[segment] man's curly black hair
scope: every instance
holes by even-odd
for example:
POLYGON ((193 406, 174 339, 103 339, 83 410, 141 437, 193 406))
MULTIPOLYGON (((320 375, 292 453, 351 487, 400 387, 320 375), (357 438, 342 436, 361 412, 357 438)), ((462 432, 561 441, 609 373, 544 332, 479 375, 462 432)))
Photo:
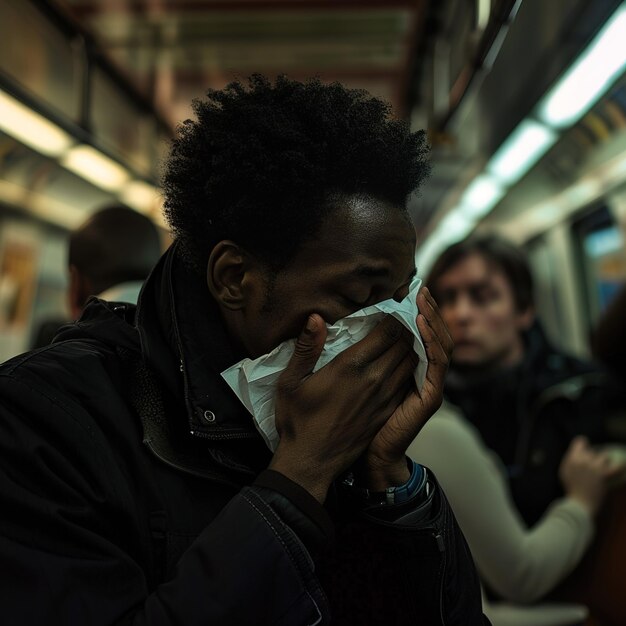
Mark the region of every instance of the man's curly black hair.
POLYGON ((222 90, 209 90, 205 99, 193 100, 197 121, 187 120, 179 128, 166 164, 164 177, 165 215, 181 247, 184 258, 200 271, 214 245, 222 239, 231 239, 276 270, 287 264, 303 241, 314 236, 323 219, 343 196, 366 194, 404 210, 409 195, 421 184, 429 169, 424 131, 411 133, 407 122, 392 119, 390 105, 369 95, 366 91, 349 89, 338 83, 326 85, 316 79, 303 83, 280 77, 273 83, 261 75, 253 75, 246 86, 237 80, 222 90))

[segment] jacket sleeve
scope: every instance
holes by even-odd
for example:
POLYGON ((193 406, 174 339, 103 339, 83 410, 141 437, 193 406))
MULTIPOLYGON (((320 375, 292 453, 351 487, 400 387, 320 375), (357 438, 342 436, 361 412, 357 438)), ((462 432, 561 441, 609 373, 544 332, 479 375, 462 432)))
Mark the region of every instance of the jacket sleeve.
POLYGON ((480 587, 471 554, 443 492, 432 474, 427 502, 421 497, 402 506, 402 518, 398 519, 398 507, 365 508, 349 499, 338 489, 335 494, 336 541, 331 546, 317 569, 333 609, 333 626, 350 626, 354 624, 427 624, 431 626, 484 626, 490 624, 482 611, 480 587))
POLYGON ((469 544, 480 574, 492 589, 507 600, 520 603, 533 602, 550 590, 568 574, 580 560, 593 535, 593 522, 586 510, 574 500, 565 498, 555 502, 540 521, 530 529, 526 527, 509 495, 501 472, 474 432, 459 417, 442 414, 433 417, 407 451, 414 459, 427 465, 435 472, 449 499, 469 544))
POLYGON ((123 470, 114 466, 96 426, 88 416, 70 412, 59 401, 16 377, 0 374, 0 596, 0 611, 3 625, 67 625, 104 626, 243 625, 247 624, 306 625, 329 623, 327 602, 314 573, 314 564, 304 544, 291 525, 306 525, 306 515, 287 503, 283 495, 259 485, 242 489, 183 555, 171 580, 151 590, 139 557, 141 520, 134 519, 121 482, 107 476, 123 470), (282 512, 289 510, 289 525, 282 512))

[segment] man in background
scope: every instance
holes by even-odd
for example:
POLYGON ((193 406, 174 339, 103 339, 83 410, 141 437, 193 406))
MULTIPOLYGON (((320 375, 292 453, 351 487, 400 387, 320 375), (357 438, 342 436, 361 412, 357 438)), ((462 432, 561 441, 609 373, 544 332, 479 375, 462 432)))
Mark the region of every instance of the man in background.
POLYGON ((79 318, 89 297, 94 295, 108 301, 135 304, 144 281, 160 257, 161 245, 158 229, 149 218, 129 208, 122 206, 111 206, 98 210, 70 235, 68 259, 69 281, 67 299, 71 320, 61 317, 48 318, 40 324, 34 336, 33 349, 48 345, 52 340, 62 325, 79 318))
POLYGON ((117 301, 135 304, 144 281, 162 254, 158 229, 149 218, 131 209, 121 206, 111 206, 98 211, 81 226, 71 234, 69 244, 69 273, 70 279, 68 297, 71 314, 74 319, 79 317, 88 298, 94 294, 107 301, 117 301))
POLYGON ((523 253, 511 243, 495 236, 479 236, 456 244, 447 249, 434 264, 427 282, 440 308, 456 345, 445 390, 446 398, 458 406, 479 431, 487 446, 497 453, 505 466, 516 505, 529 525, 534 524, 553 500, 562 495, 557 468, 573 436, 584 434, 592 443, 616 441, 625 418, 621 414, 619 393, 613 380, 596 366, 558 351, 548 341, 535 315, 532 274, 523 253))

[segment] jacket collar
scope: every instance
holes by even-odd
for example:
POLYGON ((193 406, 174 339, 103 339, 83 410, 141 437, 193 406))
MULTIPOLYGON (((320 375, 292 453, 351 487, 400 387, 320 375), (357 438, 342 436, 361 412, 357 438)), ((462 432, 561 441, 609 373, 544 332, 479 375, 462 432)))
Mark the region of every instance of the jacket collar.
POLYGON ((53 343, 70 340, 93 340, 104 344, 114 349, 123 349, 137 353, 139 349, 136 333, 133 324, 135 313, 135 306, 131 304, 105 301, 93 296, 88 301, 79 319, 60 327, 54 338, 53 343))
POLYGON ((146 282, 139 298, 136 323, 139 332, 144 359, 171 393, 185 403, 189 428, 192 434, 214 440, 258 438, 250 415, 219 374, 241 358, 228 336, 217 305, 211 296, 204 280, 186 268, 179 257, 178 247, 175 243, 163 256, 146 282))

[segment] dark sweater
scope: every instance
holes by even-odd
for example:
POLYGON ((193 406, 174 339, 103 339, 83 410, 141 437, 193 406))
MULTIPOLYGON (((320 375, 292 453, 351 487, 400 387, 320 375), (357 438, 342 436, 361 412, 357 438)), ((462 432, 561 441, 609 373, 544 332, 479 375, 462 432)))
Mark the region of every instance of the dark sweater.
POLYGON ((487 446, 498 454, 506 468, 514 501, 528 524, 534 524, 554 499, 563 494, 558 477, 559 464, 572 438, 579 434, 585 435, 593 442, 626 441, 626 398, 616 381, 597 365, 577 359, 555 350, 547 340, 538 323, 524 337, 525 347, 524 358, 520 364, 507 370, 485 375, 472 375, 452 368, 446 386, 446 398, 458 406, 479 431, 487 446))

